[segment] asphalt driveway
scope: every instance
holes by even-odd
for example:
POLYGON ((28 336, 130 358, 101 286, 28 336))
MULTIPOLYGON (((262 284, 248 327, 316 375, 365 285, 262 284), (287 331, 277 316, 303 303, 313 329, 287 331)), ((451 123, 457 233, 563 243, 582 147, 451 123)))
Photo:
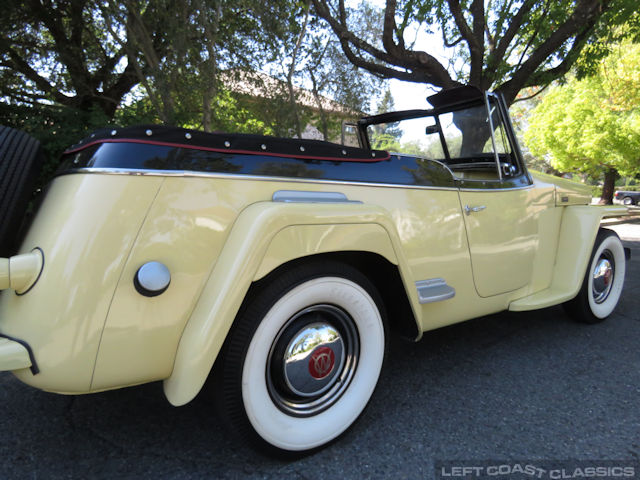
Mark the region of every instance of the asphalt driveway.
POLYGON ((417 345, 393 341, 378 390, 363 417, 345 437, 318 454, 293 462, 282 462, 262 457, 232 441, 221 429, 204 395, 185 407, 172 408, 163 397, 160 383, 93 395, 70 397, 44 393, 23 385, 6 373, 0 373, 1 432, 0 437, 0 478, 260 478, 313 479, 360 478, 434 478, 436 462, 474 461, 497 462, 574 459, 640 462, 640 226, 621 226, 616 227, 633 253, 620 306, 607 322, 589 327, 571 322, 560 307, 525 313, 501 313, 431 332, 417 345))

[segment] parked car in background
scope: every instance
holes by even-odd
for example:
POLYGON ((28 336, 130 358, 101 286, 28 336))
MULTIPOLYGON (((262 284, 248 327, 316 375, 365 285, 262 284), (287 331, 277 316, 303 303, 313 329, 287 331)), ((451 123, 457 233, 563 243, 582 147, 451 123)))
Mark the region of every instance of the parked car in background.
MULTIPOLYGON (((212 134, 171 127, 149 126, 100 130, 70 148, 23 236, 7 229, 0 256, 0 370, 10 370, 23 382, 44 390, 66 394, 84 394, 162 380, 167 401, 176 406, 189 403, 209 380, 213 386, 207 393, 230 431, 262 450, 294 456, 321 447, 341 436, 363 412, 379 380, 390 331, 416 341, 428 330, 504 310, 525 311, 561 304, 574 319, 593 324, 610 316, 622 294, 627 253, 616 233, 599 227, 602 218, 626 213, 623 206, 591 206, 591 188, 559 178, 527 171, 502 97, 464 86, 430 96, 431 109, 387 113, 360 119, 355 128, 359 148, 316 141, 233 134, 212 134)), ((31 138, 7 128, 0 133, 1 161, 15 196, 2 201, 6 219, 23 217, 25 207, 12 201, 22 196, 37 151, 31 138)))
POLYGON ((621 201, 625 205, 637 205, 640 201, 640 192, 632 191, 615 191, 615 199, 621 201))

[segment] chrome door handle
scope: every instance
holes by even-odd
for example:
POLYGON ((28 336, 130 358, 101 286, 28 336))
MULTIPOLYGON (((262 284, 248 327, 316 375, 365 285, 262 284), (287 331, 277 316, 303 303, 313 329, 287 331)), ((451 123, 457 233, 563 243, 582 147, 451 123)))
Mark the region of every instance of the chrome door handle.
POLYGON ((471 215, 469 214, 479 212, 481 211, 487 208, 485 207, 487 206, 480 205, 482 206, 478 206, 470 207, 469 205, 465 205, 464 209, 466 214, 467 215, 471 215))

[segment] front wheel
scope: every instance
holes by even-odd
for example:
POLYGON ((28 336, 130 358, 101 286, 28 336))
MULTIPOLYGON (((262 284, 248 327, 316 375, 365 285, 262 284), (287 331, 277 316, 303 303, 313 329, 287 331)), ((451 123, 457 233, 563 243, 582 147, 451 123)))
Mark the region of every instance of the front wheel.
POLYGON ((325 445, 338 437, 349 428, 362 413, 373 393, 379 377, 385 352, 385 330, 382 305, 374 286, 360 272, 342 264, 330 263, 304 265, 281 275, 255 295, 248 306, 239 315, 226 342, 222 357, 221 388, 216 388, 217 403, 226 424, 253 445, 268 453, 301 454, 325 445))
POLYGON ((576 297, 563 305, 571 317, 581 322, 593 324, 604 320, 613 312, 619 300, 623 288, 626 266, 626 258, 622 242, 615 232, 605 229, 600 229, 597 235, 594 247, 580 291, 576 297))

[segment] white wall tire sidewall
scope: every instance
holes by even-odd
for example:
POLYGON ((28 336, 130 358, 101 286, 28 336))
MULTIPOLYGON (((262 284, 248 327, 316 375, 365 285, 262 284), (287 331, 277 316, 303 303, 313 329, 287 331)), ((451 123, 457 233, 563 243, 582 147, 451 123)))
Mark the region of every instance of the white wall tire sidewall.
POLYGON ((383 362, 385 343, 382 319, 375 302, 361 286, 349 280, 339 277, 323 277, 310 280, 295 287, 278 300, 264 317, 253 336, 244 361, 242 376, 242 397, 247 416, 254 430, 267 442, 281 449, 293 451, 303 451, 323 445, 339 436, 355 421, 367 404, 376 386, 383 362), (268 392, 265 373, 268 355, 273 341, 284 324, 296 313, 310 305, 329 303, 340 307, 349 313, 358 329, 360 341, 360 355, 357 369, 349 386, 340 398, 328 409, 314 416, 302 418, 287 415, 274 404, 268 392))
POLYGON ((626 266, 626 259, 624 249, 620 240, 616 235, 609 235, 600 243, 591 260, 589 266, 588 274, 587 295, 590 308, 594 316, 600 319, 604 319, 612 313, 618 302, 623 288, 626 266), (614 266, 614 278, 611 290, 604 302, 600 303, 595 302, 593 294, 593 272, 596 264, 602 252, 607 249, 613 254, 614 266))

